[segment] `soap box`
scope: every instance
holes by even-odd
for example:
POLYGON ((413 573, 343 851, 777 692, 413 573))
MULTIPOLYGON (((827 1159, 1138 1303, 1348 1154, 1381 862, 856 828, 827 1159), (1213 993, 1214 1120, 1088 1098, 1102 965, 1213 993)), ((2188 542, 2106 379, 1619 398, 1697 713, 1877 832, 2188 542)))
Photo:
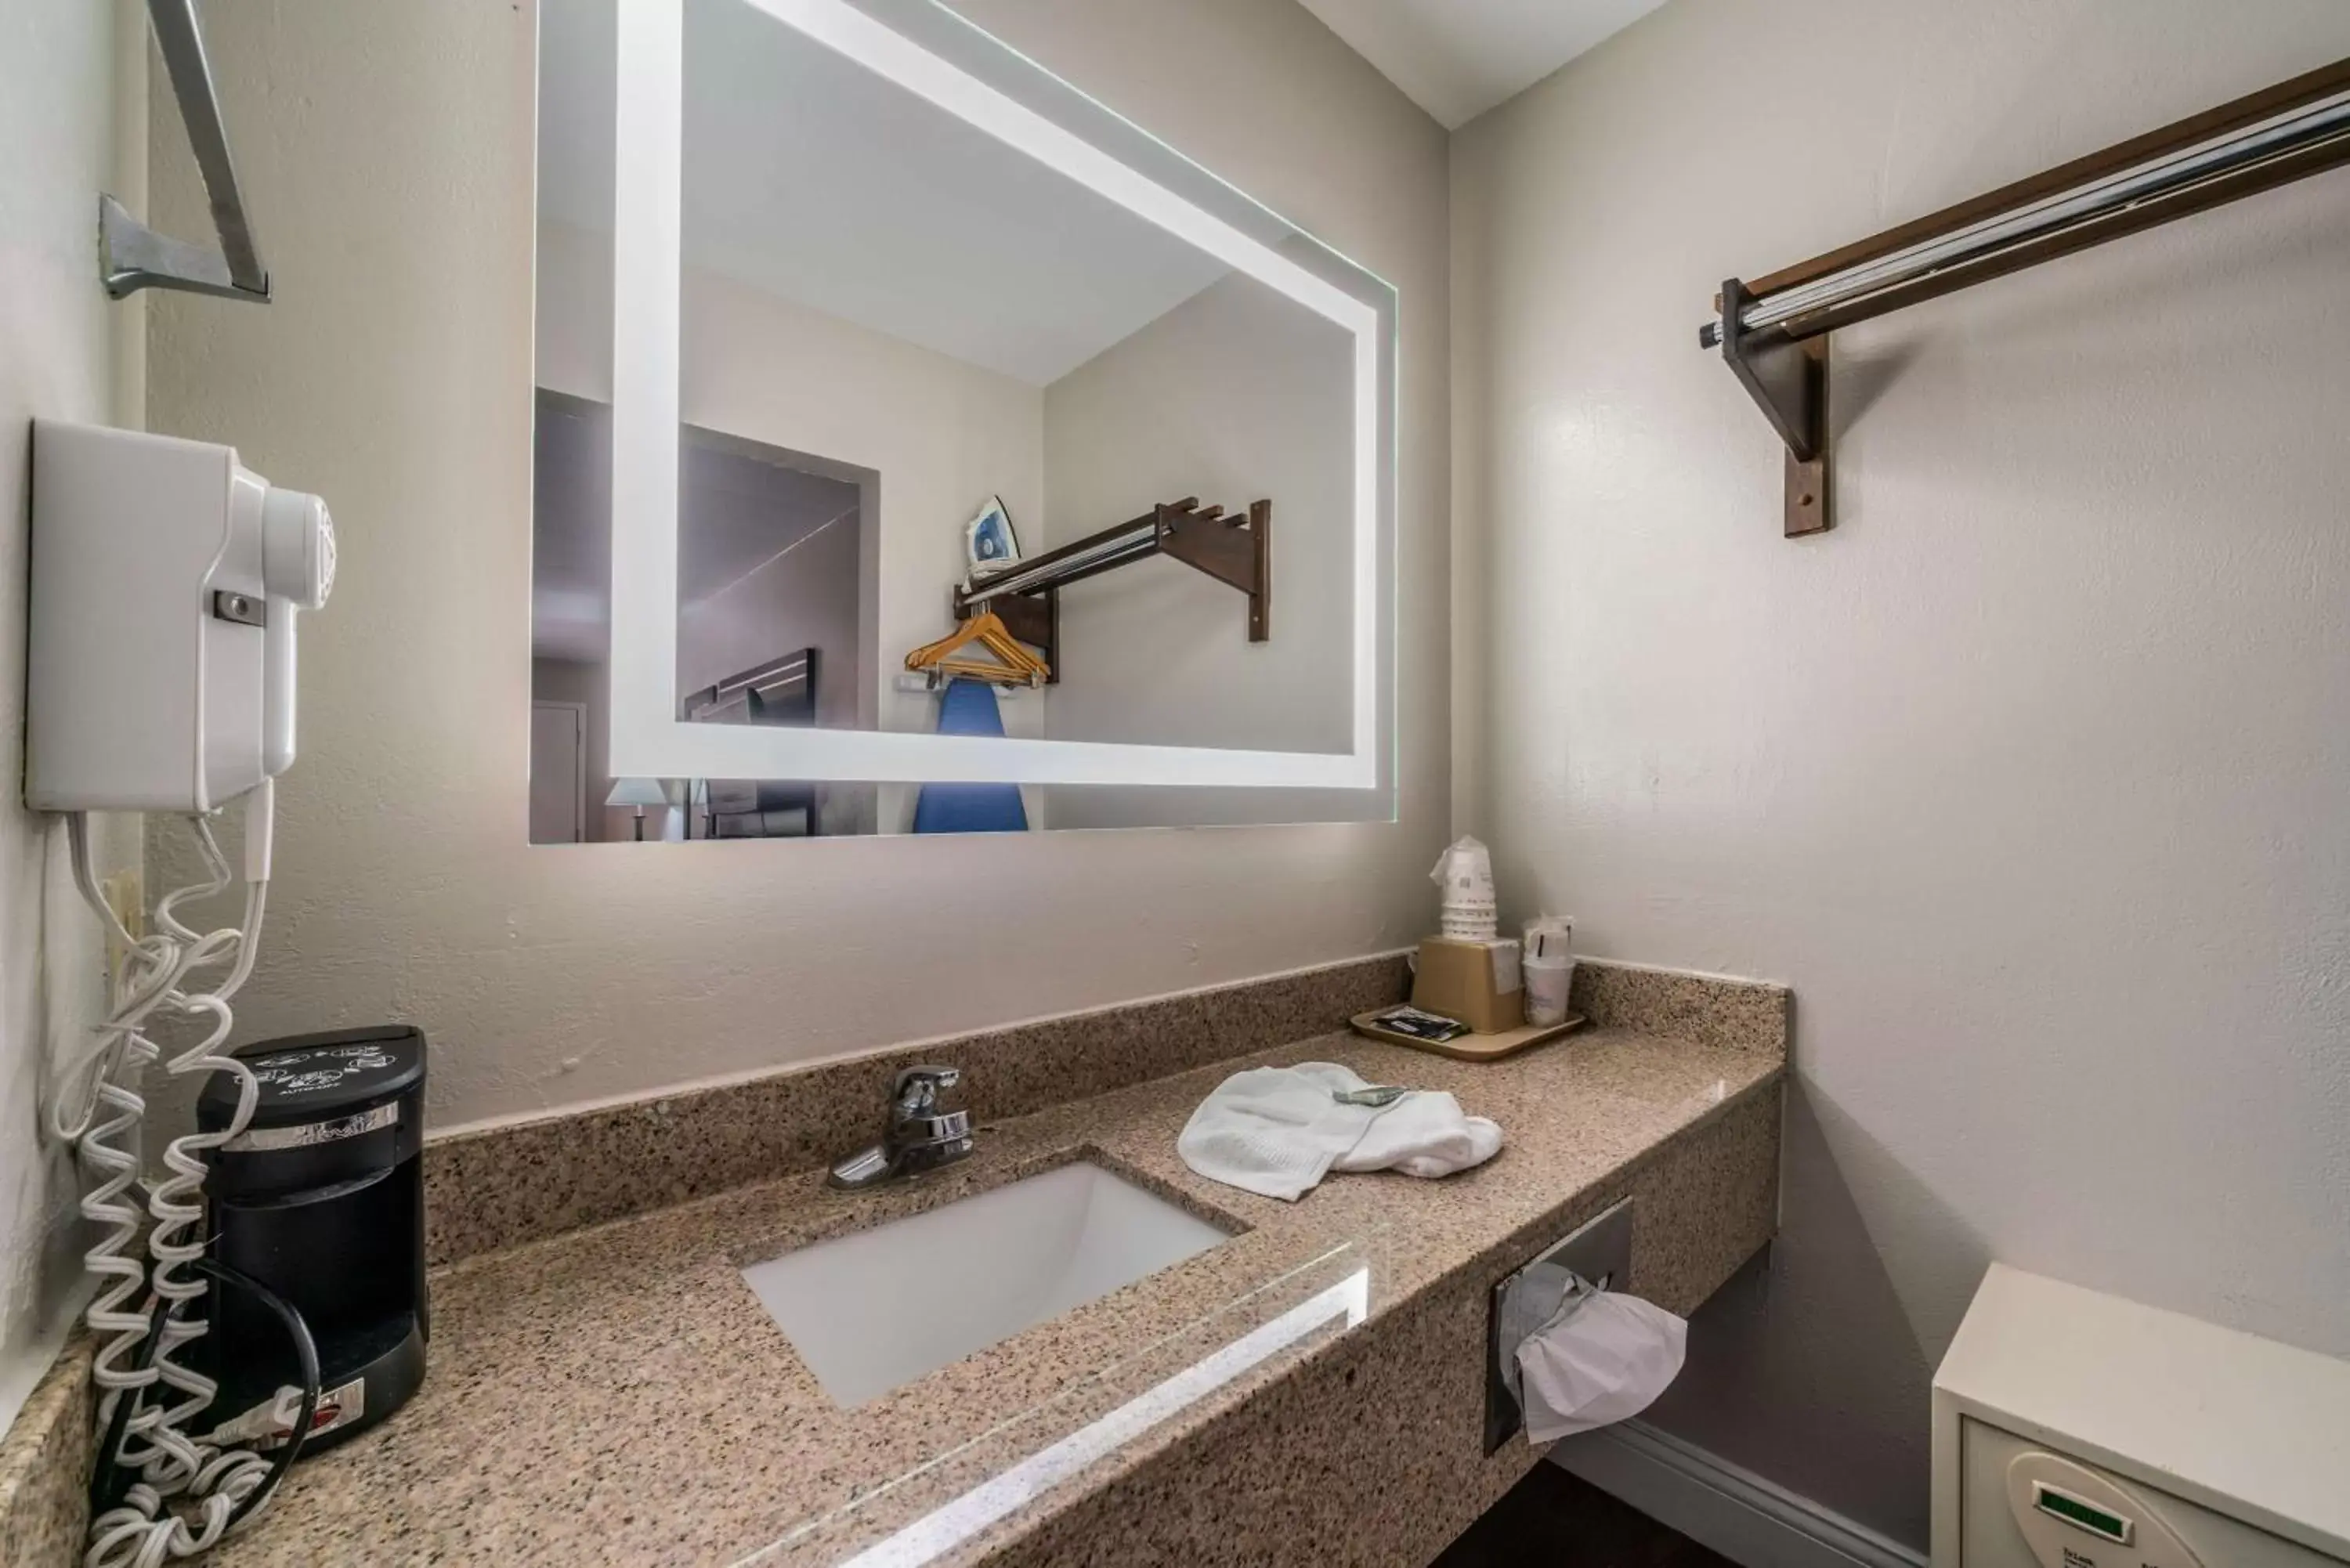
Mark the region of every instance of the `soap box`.
POLYGON ((1514 940, 1474 941, 1439 937, 1424 939, 1419 950, 1411 1002, 1416 1007, 1461 1021, 1479 1033, 1497 1033, 1520 1028, 1524 1023, 1518 944, 1514 940))

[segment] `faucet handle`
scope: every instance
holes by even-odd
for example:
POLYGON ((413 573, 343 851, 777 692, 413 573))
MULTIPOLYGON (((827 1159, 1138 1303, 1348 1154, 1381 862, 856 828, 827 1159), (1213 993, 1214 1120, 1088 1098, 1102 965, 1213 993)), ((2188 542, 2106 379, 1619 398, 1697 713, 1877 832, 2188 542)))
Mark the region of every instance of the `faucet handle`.
POLYGON ((970 1156, 974 1146, 968 1111, 941 1105, 941 1098, 961 1085, 961 1069, 937 1064, 919 1064, 899 1070, 895 1075, 881 1143, 847 1158, 831 1168, 827 1180, 833 1188, 854 1189, 926 1172, 970 1156))
POLYGON ((927 1111, 935 1105, 940 1096, 959 1086, 962 1075, 959 1068, 938 1064, 918 1064, 902 1069, 895 1076, 891 1096, 903 1111, 917 1114, 927 1111))
POLYGON ((970 1121, 967 1111, 941 1102, 961 1084, 960 1069, 942 1065, 914 1065, 898 1073, 894 1084, 888 1140, 901 1147, 919 1147, 933 1150, 951 1150, 947 1158, 958 1158, 971 1149, 970 1121))

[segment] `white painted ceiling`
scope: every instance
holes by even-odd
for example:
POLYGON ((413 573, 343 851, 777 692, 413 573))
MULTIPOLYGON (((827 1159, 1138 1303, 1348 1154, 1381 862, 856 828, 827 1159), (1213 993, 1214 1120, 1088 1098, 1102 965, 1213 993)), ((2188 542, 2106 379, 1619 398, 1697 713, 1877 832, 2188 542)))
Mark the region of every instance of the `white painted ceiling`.
POLYGON ((1544 78, 1662 4, 1663 0, 1302 0, 1308 9, 1449 130, 1458 127, 1544 78))
MULTIPOLYGON (((684 244, 688 263, 826 313, 1039 386, 1050 383, 1225 275, 1222 264, 738 0, 690 0, 685 8, 684 244)), ((613 0, 548 0, 541 6, 540 213, 592 233, 610 232, 614 83, 613 0)))

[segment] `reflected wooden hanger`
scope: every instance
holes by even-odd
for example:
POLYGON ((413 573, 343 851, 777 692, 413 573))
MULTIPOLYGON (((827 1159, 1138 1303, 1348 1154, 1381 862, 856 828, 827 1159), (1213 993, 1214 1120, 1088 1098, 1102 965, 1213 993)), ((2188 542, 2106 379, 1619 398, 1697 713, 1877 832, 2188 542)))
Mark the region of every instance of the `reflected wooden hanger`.
POLYGON ((984 610, 962 621, 953 634, 911 651, 904 660, 907 670, 943 677, 960 676, 1002 683, 1039 684, 1051 675, 1050 667, 1014 638, 1003 622, 993 610, 984 610), (975 644, 994 657, 992 662, 960 656, 975 644))

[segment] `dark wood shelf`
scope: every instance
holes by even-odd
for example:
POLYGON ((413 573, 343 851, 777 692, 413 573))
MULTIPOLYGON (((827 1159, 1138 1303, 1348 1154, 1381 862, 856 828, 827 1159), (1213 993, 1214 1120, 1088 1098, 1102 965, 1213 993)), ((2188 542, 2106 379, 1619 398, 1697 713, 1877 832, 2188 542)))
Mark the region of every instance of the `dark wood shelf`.
POLYGON ((1052 670, 1051 681, 1060 679, 1058 592, 1070 585, 1159 555, 1176 559, 1242 593, 1247 599, 1247 640, 1263 643, 1270 638, 1271 500, 1255 500, 1244 513, 1226 514, 1219 504, 1202 508, 1196 496, 1156 505, 1150 512, 1034 557, 955 591, 951 608, 959 621, 985 609, 993 609, 1015 639, 1038 649, 1052 670))

